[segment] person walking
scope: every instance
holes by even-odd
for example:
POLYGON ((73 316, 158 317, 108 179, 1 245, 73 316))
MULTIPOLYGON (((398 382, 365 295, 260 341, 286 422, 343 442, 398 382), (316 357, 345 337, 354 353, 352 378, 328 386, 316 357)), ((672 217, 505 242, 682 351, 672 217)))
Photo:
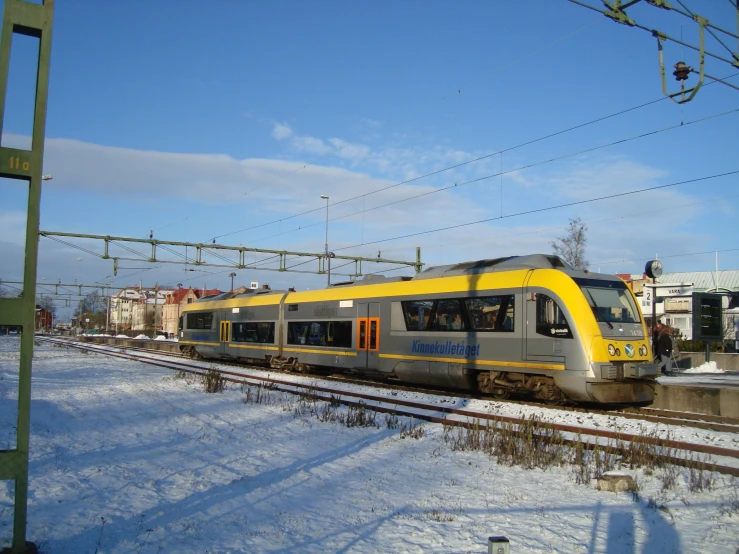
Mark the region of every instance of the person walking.
POLYGON ((661 370, 662 375, 666 375, 671 374, 671 364, 673 348, 674 348, 673 341, 669 327, 658 324, 657 328, 658 330, 657 351, 660 360, 658 366, 661 370))

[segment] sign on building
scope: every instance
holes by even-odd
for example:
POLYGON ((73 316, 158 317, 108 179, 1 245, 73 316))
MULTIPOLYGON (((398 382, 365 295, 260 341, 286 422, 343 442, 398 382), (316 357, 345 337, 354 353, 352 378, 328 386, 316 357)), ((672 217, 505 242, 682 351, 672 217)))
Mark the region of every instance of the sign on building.
POLYGON ((692 311, 693 319, 693 340, 706 341, 722 341, 724 337, 723 332, 722 301, 722 295, 711 293, 693 293, 693 307, 692 311))
POLYGON ((694 288, 692 284, 681 284, 677 285, 658 285, 657 295, 663 297, 688 296, 692 295, 694 288))

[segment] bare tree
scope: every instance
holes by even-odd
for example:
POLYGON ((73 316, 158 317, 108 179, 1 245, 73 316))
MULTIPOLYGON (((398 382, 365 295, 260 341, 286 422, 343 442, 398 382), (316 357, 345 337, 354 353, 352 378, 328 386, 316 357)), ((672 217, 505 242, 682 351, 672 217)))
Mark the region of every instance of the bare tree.
POLYGON ((565 235, 557 238, 550 243, 553 249, 555 254, 559 256, 565 261, 577 269, 587 269, 589 265, 589 261, 585 258, 585 248, 587 244, 587 238, 586 233, 588 229, 586 224, 578 217, 569 219, 569 225, 565 235))
POLYGON ((37 305, 44 309, 48 312, 54 317, 56 316, 56 308, 52 298, 48 296, 44 296, 37 299, 37 305))
POLYGON ((99 291, 95 290, 81 299, 78 307, 74 312, 74 316, 81 323, 83 319, 90 321, 85 324, 89 323, 92 328, 100 328, 105 326, 107 307, 106 298, 100 295, 99 291))

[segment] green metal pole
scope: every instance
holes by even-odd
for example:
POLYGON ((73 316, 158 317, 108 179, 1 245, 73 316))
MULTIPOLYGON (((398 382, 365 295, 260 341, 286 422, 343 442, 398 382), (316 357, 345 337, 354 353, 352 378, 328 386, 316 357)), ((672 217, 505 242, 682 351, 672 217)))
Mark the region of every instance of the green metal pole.
POLYGON ((0 480, 15 480, 14 524, 11 552, 20 553, 36 548, 26 541, 31 382, 34 330, 39 221, 49 71, 54 0, 44 0, 43 5, 20 0, 5 0, 0 50, 0 137, 3 126, 12 38, 15 33, 39 39, 39 50, 31 151, 0 146, 0 177, 22 180, 29 183, 23 289, 20 298, 0 299, 0 324, 22 326, 19 375, 16 449, 0 452, 0 480))

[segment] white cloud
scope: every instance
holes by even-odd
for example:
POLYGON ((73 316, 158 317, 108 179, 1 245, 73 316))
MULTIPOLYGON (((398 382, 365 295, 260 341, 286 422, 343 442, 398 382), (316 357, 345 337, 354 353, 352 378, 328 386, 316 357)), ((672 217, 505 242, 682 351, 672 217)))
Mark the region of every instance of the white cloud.
POLYGON ((273 129, 271 133, 272 137, 278 140, 283 140, 289 138, 293 134, 293 130, 291 128, 288 124, 275 123, 273 129))
POLYGON ((374 128, 378 128, 382 126, 382 122, 369 118, 361 118, 360 122, 364 125, 368 127, 374 128))
MULTIPOLYGON (((498 192, 498 179, 438 192, 438 188, 478 173, 477 163, 437 176, 372 194, 401 180, 444 167, 460 153, 444 149, 401 148, 376 150, 335 138, 325 141, 292 133, 285 144, 293 145, 296 140, 308 151, 336 155, 335 162, 350 161, 355 169, 281 160, 252 158, 240 160, 226 155, 169 153, 97 145, 70 139, 46 139, 45 171, 54 173, 54 180, 44 184, 44 191, 64 191, 73 203, 74 194, 91 194, 117 199, 139 197, 161 208, 161 225, 190 215, 187 227, 168 227, 165 238, 175 240, 201 240, 262 224, 260 228, 228 236, 218 243, 321 252, 324 240, 324 194, 330 197, 329 245, 335 249, 499 216, 502 196, 505 214, 660 184, 666 173, 628 158, 592 158, 552 170, 528 170, 505 175, 503 193, 498 192), (290 217, 308 210, 316 210, 300 217, 290 217), (393 179, 374 176, 388 172, 393 179), (182 236, 185 231, 199 236, 182 236)), ((571 215, 581 215, 591 227, 589 258, 594 261, 632 256, 644 249, 653 250, 653 217, 631 217, 636 213, 648 213, 651 206, 667 207, 693 203, 696 198, 669 189, 612 201, 585 204, 575 210, 552 210, 530 216, 499 220, 354 248, 342 253, 375 256, 379 249, 397 259, 415 259, 415 245, 423 246, 423 260, 433 265, 481 258, 552 251, 548 244, 571 215)), ((659 251, 681 251, 706 238, 676 229, 659 237, 659 251)), ((134 210, 121 217, 114 209, 94 233, 130 235, 123 225, 137 216, 134 210)), ((676 226, 692 218, 699 208, 681 208, 681 217, 670 219, 668 212, 659 215, 662 227, 676 226)), ((74 230, 78 223, 73 214, 54 212, 54 230, 74 230)), ((492 175, 497 170, 498 160, 485 160, 492 175)), ((138 227, 148 229, 157 226, 147 220, 138 227)))
POLYGON ((342 158, 352 160, 361 160, 366 158, 370 153, 370 148, 363 145, 357 145, 349 143, 341 139, 333 138, 328 140, 335 148, 335 154, 342 158))
POLYGON ((320 156, 334 153, 334 149, 327 145, 320 139, 308 136, 293 136, 291 143, 292 147, 299 152, 303 152, 318 155, 320 156))
POLYGON ((555 185, 557 193, 575 199, 591 198, 621 191, 649 188, 668 175, 666 171, 660 170, 632 160, 609 156, 609 157, 595 159, 589 158, 574 163, 564 176, 560 170, 547 180, 550 185, 555 185))

